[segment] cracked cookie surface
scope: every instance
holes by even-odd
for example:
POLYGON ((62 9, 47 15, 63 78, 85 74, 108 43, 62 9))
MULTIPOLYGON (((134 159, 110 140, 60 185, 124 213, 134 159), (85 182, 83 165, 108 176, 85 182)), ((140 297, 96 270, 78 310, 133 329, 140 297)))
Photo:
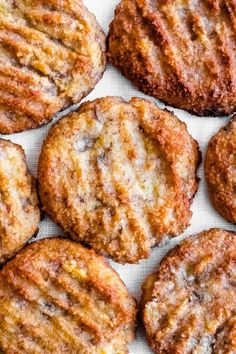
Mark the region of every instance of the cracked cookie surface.
POLYGON ((160 109, 154 104, 146 100, 135 98, 128 102, 116 97, 106 97, 82 105, 77 112, 72 113, 55 124, 50 131, 43 145, 39 160, 38 173, 40 194, 45 212, 75 240, 80 241, 90 246, 98 252, 111 257, 116 261, 134 263, 149 256, 151 247, 157 244, 161 245, 171 237, 181 234, 188 225, 192 214, 190 210, 191 201, 198 188, 198 180, 196 173, 199 161, 198 143, 189 135, 185 124, 171 113, 160 109))
POLYGON ((235 337, 236 291, 236 234, 219 229, 211 229, 183 241, 165 256, 155 273, 147 277, 142 289, 141 309, 143 321, 148 341, 155 353, 162 354, 172 353, 185 354, 206 354, 235 353, 236 346, 235 337))
POLYGON ((40 212, 35 180, 28 170, 26 162, 26 158, 22 147, 7 140, 0 139, 0 266, 10 258, 14 256, 36 232, 38 228, 38 224, 40 220, 40 212))
POLYGON ((0 133, 9 134, 35 128, 47 123, 51 120, 54 114, 74 103, 78 102, 91 91, 101 77, 105 67, 105 36, 94 17, 86 8, 81 0, 0 0, 0 133))
POLYGON ((159 99, 172 106, 183 109, 198 115, 211 115, 215 116, 229 114, 236 110, 236 39, 236 6, 234 0, 192 0, 188 1, 182 0, 122 0, 115 11, 115 16, 110 26, 108 41, 109 48, 108 56, 112 64, 116 67, 142 91, 159 99))
POLYGON ((20 252, 13 261, 4 266, 0 272, 0 351, 7 354, 47 354, 51 353, 58 354, 128 354, 128 343, 135 338, 136 316, 136 302, 129 294, 119 276, 110 266, 103 257, 96 255, 94 251, 85 248, 71 241, 54 238, 40 241, 33 243, 20 252))

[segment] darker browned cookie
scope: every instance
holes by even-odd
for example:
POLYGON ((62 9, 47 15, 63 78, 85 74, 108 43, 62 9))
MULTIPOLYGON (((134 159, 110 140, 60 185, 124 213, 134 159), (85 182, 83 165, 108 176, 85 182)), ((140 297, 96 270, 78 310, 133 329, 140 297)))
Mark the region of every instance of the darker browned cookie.
POLYGON ((129 295, 125 286, 117 274, 106 262, 104 258, 71 241, 59 239, 48 239, 36 242, 27 247, 0 271, 0 353, 13 354, 69 354, 74 353, 83 354, 128 353, 128 343, 135 338, 136 316, 136 301, 129 295))
POLYGON ((235 325, 236 305, 236 284, 235 280, 236 260, 236 234, 220 229, 212 229, 203 232, 196 236, 185 240, 176 247, 163 259, 156 272, 148 277, 144 283, 141 304, 141 311, 148 342, 155 353, 160 354, 188 354, 192 353, 211 354, 236 354, 236 329, 235 325))
POLYGON ((50 131, 43 145, 39 161, 38 172, 40 194, 45 212, 68 233, 74 240, 83 242, 95 249, 99 253, 110 256, 117 261, 134 263, 149 256, 151 247, 157 244, 162 244, 171 237, 181 234, 188 225, 192 214, 190 210, 191 201, 198 188, 198 180, 196 173, 199 161, 198 143, 188 133, 186 125, 168 111, 163 111, 150 101, 134 98, 129 103, 117 97, 107 97, 82 104, 79 110, 60 120, 50 131))
POLYGON ((159 99, 175 107, 184 109, 198 115, 222 115, 231 113, 236 110, 236 15, 236 6, 233 0, 210 0, 182 1, 174 0, 170 1, 162 0, 122 0, 116 10, 114 19, 110 26, 110 30, 108 40, 110 61, 129 79, 142 91, 159 99))
POLYGON ((0 139, 0 266, 10 258, 14 256, 35 233, 37 230, 40 219, 40 212, 38 203, 38 199, 34 177, 30 173, 27 168, 25 155, 21 146, 12 143, 12 142, 0 139))
POLYGON ((0 0, 0 134, 8 134, 38 127, 49 122, 55 113, 68 106, 79 101, 90 92, 101 77, 105 67, 105 36, 94 17, 86 8, 81 0, 0 0))
POLYGON ((235 224, 236 222, 236 116, 234 116, 226 127, 221 128, 219 132, 214 136, 211 139, 208 146, 205 159, 205 175, 210 197, 214 206, 219 213, 228 221, 235 224))

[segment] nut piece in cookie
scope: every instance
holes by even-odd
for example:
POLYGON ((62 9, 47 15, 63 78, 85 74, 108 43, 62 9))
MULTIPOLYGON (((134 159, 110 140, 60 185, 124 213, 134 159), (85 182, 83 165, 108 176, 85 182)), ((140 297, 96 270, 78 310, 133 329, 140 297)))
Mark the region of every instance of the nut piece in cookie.
POLYGON ((206 0, 184 1, 174 0, 168 1, 158 0, 154 1, 148 0, 122 0, 115 11, 115 17, 111 24, 108 39, 108 57, 112 64, 116 67, 142 91, 147 94, 157 98, 172 106, 186 110, 200 116, 205 115, 218 116, 233 113, 236 109, 236 45, 235 38, 236 34, 235 5, 234 0, 210 1, 206 0))
POLYGON ((158 354, 175 353, 181 354, 190 353, 228 354, 235 353, 236 346, 235 337, 236 291, 235 273, 236 269, 236 234, 220 229, 212 229, 203 232, 196 236, 184 240, 164 257, 156 272, 147 278, 142 288, 143 292, 141 302, 141 313, 148 341, 154 352, 158 354))
POLYGON ((40 218, 40 213, 35 180, 28 170, 26 163, 26 158, 22 147, 7 140, 0 139, 0 265, 6 262, 9 258, 13 257, 36 232, 40 218))
POLYGON ((210 141, 206 152, 205 163, 205 175, 210 198, 215 208, 221 215, 226 220, 234 224, 236 223, 236 115, 230 121, 227 126, 220 129, 220 131, 213 136, 210 141))
POLYGON ((181 234, 188 227, 191 216, 190 205, 199 185, 196 171, 199 161, 199 151, 197 142, 188 133, 186 125, 171 113, 160 109, 154 104, 146 100, 135 98, 128 102, 116 97, 106 97, 82 105, 77 112, 72 113, 57 122, 50 131, 43 145, 39 160, 38 173, 40 194, 45 212, 75 240, 87 244, 97 252, 112 257, 115 261, 134 263, 149 256, 151 247, 157 244, 161 245, 171 237, 181 234))
POLYGON ((77 103, 91 91, 100 79, 105 68, 105 36, 95 18, 86 8, 81 0, 0 0, 0 134, 10 134, 38 127, 49 122, 54 114, 72 104, 77 103))
POLYGON ((117 274, 102 257, 74 242, 57 238, 39 241, 31 244, 18 254, 15 259, 3 267, 0 273, 0 351, 6 353, 68 354, 73 353, 85 354, 128 353, 128 343, 135 338, 136 316, 136 301, 129 295, 125 286, 117 274))

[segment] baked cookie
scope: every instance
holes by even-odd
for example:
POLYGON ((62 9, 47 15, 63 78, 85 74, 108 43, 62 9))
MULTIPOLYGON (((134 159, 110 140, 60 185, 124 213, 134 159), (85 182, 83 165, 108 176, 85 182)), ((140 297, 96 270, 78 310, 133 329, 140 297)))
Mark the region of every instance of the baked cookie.
POLYGON ((156 272, 147 278, 143 286, 141 305, 142 316, 148 341, 154 352, 160 354, 174 353, 183 354, 192 353, 207 354, 235 354, 235 345, 236 285, 235 279, 236 261, 236 234, 219 229, 212 229, 203 232, 196 236, 185 240, 176 247, 163 259, 156 272))
POLYGON ((222 329, 220 328, 218 333, 216 337, 216 342, 214 348, 214 353, 217 354, 232 354, 236 353, 236 316, 232 316, 222 329))
POLYGON ((192 214, 190 210, 191 201, 198 188, 198 179, 195 173, 199 162, 198 144, 189 134, 185 124, 168 111, 163 111, 149 101, 135 98, 128 102, 116 97, 107 97, 82 104, 80 109, 57 122, 51 130, 43 145, 39 160, 38 173, 40 194, 44 211, 76 241, 80 241, 94 248, 96 252, 112 257, 115 261, 133 263, 148 257, 152 246, 165 242, 172 236, 180 235, 187 227, 192 214))
POLYGON ((220 0, 210 1, 206 0, 184 1, 122 0, 116 10, 114 19, 110 26, 108 41, 110 62, 115 66, 142 91, 159 99, 172 106, 183 109, 198 115, 210 115, 217 116, 231 113, 236 110, 236 43, 235 39, 236 33, 236 6, 233 0, 220 0))
POLYGON ((16 254, 32 236, 36 233, 40 219, 40 212, 38 203, 38 199, 34 177, 29 173, 26 163, 26 158, 22 147, 6 140, 0 139, 0 266, 16 254))
POLYGON ((32 244, 28 246, 0 271, 0 351, 6 353, 28 354, 32 353, 45 354, 52 353, 56 354, 75 353, 83 354, 128 353, 128 343, 134 339, 136 323, 136 301, 129 295, 125 286, 117 274, 106 262, 104 258, 71 241, 59 239, 47 239, 32 244))
POLYGON ((221 128, 219 132, 211 138, 207 150, 205 160, 205 175, 210 198, 216 210, 228 221, 235 224, 236 222, 236 116, 234 116, 226 127, 221 128))
POLYGON ((38 127, 49 122, 55 113, 68 106, 79 101, 90 92, 101 77, 105 67, 105 36, 94 17, 86 8, 81 0, 0 0, 0 134, 10 134, 38 127))

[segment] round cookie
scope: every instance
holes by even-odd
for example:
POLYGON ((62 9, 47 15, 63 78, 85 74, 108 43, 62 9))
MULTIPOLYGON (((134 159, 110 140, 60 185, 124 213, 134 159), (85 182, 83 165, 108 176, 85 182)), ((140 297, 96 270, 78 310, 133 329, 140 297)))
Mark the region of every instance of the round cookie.
POLYGON ((116 67, 142 91, 163 101, 172 106, 183 109, 200 116, 205 115, 217 116, 231 113, 236 110, 236 96, 235 92, 236 82, 236 44, 235 40, 236 30, 235 5, 233 1, 210 1, 206 0, 184 1, 122 0, 115 12, 115 17, 110 26, 108 41, 108 55, 111 62, 116 67))
POLYGON ((0 130, 0 134, 10 134, 38 127, 49 122, 54 114, 74 103, 78 102, 91 91, 100 79, 105 68, 105 36, 95 18, 86 8, 81 0, 0 0, 0 130))
POLYGON ((226 127, 221 128, 219 132, 211 138, 207 148, 205 160, 205 176, 208 188, 210 198, 216 210, 228 221, 234 224, 236 223, 236 115, 230 121, 226 127))
POLYGON ((213 354, 234 353, 235 347, 236 286, 235 280, 236 262, 236 234, 219 229, 212 229, 203 232, 196 236, 184 240, 164 257, 156 272, 147 278, 142 288, 143 292, 141 302, 141 309, 143 321, 148 341, 154 352, 159 354, 174 353, 182 354, 186 353, 213 354))
POLYGON ((28 170, 26 162, 26 158, 22 147, 6 140, 0 139, 0 266, 10 258, 14 256, 37 231, 39 220, 40 222, 40 213, 35 180, 28 170))
POLYGON ((112 257, 115 261, 134 263, 149 256, 151 247, 157 244, 161 245, 171 237, 181 234, 187 227, 192 214, 190 210, 191 201, 198 188, 198 180, 196 173, 199 161, 198 143, 189 135, 185 124, 168 111, 163 111, 149 101, 135 98, 128 102, 116 97, 106 97, 82 105, 78 111, 70 114, 56 123, 49 133, 43 145, 39 160, 38 173, 40 195, 44 211, 74 239, 90 246, 97 252, 112 257))
POLYGON ((54 239, 46 239, 29 245, 0 271, 0 351, 6 353, 28 354, 32 353, 43 354, 53 353, 58 354, 73 353, 88 354, 119 353, 124 354, 128 353, 128 343, 134 339, 136 323, 136 301, 129 295, 125 286, 117 274, 106 262, 104 258, 85 248, 71 241, 56 238, 54 239))

